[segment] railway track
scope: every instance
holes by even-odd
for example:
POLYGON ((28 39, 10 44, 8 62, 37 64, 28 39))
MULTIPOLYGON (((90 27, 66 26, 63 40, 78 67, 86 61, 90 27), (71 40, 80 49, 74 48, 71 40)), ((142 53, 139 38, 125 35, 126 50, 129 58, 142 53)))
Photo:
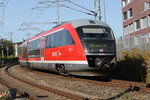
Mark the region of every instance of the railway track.
POLYGON ((116 80, 112 79, 111 82, 119 85, 123 84, 124 85, 128 85, 132 87, 133 91, 141 91, 150 93, 150 84, 142 83, 138 82, 124 81, 120 80, 116 80))
POLYGON ((7 83, 4 81, 0 79, 0 83, 4 85, 8 88, 13 89, 17 89, 17 93, 19 93, 22 97, 27 98, 33 100, 41 100, 41 99, 30 93, 27 93, 27 92, 20 89, 16 87, 12 86, 8 83, 7 83))
MULTIPOLYGON (((16 79, 22 82, 33 86, 38 88, 49 92, 52 93, 56 94, 62 97, 65 97, 66 99, 73 100, 90 100, 87 98, 85 98, 81 96, 69 93, 62 91, 56 90, 58 89, 51 88, 41 85, 38 84, 34 82, 29 81, 25 79, 20 79, 22 78, 17 77, 9 72, 9 68, 11 67, 6 67, 5 69, 5 73, 8 73, 6 74, 14 78, 15 79, 16 79)), ((34 97, 31 95, 28 96, 34 99, 34 100, 37 100, 40 98, 36 97, 36 99, 33 98, 34 97)))
MULTIPOLYGON (((35 95, 32 94, 22 90, 21 89, 15 86, 12 85, 1 78, 0 78, 0 83, 7 87, 8 89, 16 89, 17 91, 16 91, 18 94, 20 94, 23 98, 27 98, 31 100, 42 100, 39 97, 36 97, 35 95)), ((14 98, 15 97, 14 94, 11 94, 11 97, 13 97, 14 98)), ((9 98, 12 99, 12 98, 9 98)), ((10 95, 9 96, 10 96, 10 95)))
MULTIPOLYGON (((54 74, 40 72, 38 71, 33 71, 32 69, 32 71, 21 67, 21 71, 22 70, 27 71, 23 73, 30 73, 35 74, 35 76, 52 77, 56 77, 60 79, 66 80, 67 83, 67 80, 71 82, 72 81, 76 83, 76 82, 83 83, 88 83, 93 85, 110 87, 118 88, 122 88, 123 90, 123 92, 121 92, 114 96, 109 97, 108 96, 106 100, 109 99, 114 99, 119 97, 126 93, 131 93, 135 91, 138 93, 141 91, 142 92, 150 93, 150 91, 147 84, 134 82, 123 81, 117 80, 113 80, 109 82, 101 82, 93 80, 84 79, 71 77, 71 78, 58 75, 54 74)), ((95 99, 85 96, 79 95, 74 92, 75 93, 69 93, 67 92, 69 91, 66 92, 64 92, 68 94, 65 96, 67 98, 78 100, 99 100, 102 98, 95 97, 95 99), (70 97, 66 96, 69 94, 70 96, 70 94, 74 96, 72 98, 72 96, 70 97), (74 98, 74 97, 78 97, 79 98, 74 98)), ((60 95, 64 97, 64 95, 61 90, 57 89, 54 88, 56 87, 48 89, 50 88, 46 86, 43 87, 45 88, 47 92, 48 91, 52 92, 55 94, 56 94, 60 95), (61 92, 61 93, 55 93, 56 92, 61 92), (53 88, 54 90, 54 92, 53 92, 53 88), (58 90, 56 91, 55 90, 58 90)), ((41 87, 44 83, 42 83, 42 85, 39 84, 42 79, 41 80, 37 80, 32 83, 38 85, 41 87), (39 83, 36 83, 37 82, 39 83)), ((10 67, 10 71, 9 75, 10 74, 12 73, 13 77, 19 78, 18 77, 18 76, 13 75, 12 70, 13 70, 13 66, 11 69, 10 67)), ((30 79, 33 80, 35 79, 31 77, 27 77, 30 79)), ((29 80, 25 78, 24 79, 26 80, 24 81, 29 80)), ((112 93, 111 92, 113 89, 112 88, 111 91, 108 92, 112 93)), ((105 91, 103 90, 97 90, 100 91, 105 91)), ((6 70, 9 72, 9 69, 6 70)), ((18 68, 18 67, 20 68, 18 65, 17 70, 18 68)), ((76 85, 78 85, 77 83, 76 85)), ((110 90, 110 89, 107 89, 109 90, 110 90)), ((86 91, 88 91, 87 89, 86 91)), ((99 91, 98 93, 100 93, 99 91)), ((59 84, 59 81, 58 82, 59 84)), ((95 91, 96 93, 96 90, 95 91)))
MULTIPOLYGON (((94 84, 103 85, 113 87, 118 87, 126 89, 129 89, 131 91, 141 91, 150 93, 150 84, 143 83, 139 82, 125 81, 121 80, 117 80, 113 79, 108 82, 97 81, 95 80, 90 80, 78 78, 73 77, 71 78, 66 77, 59 75, 47 73, 40 72, 38 71, 32 70, 33 73, 44 75, 48 76, 52 76, 62 78, 69 80, 79 81, 88 82, 94 84)), ((25 70, 30 71, 29 69, 22 68, 25 70)))
MULTIPOLYGON (((137 82, 126 81, 116 80, 112 79, 112 80, 108 82, 104 82, 92 80, 83 79, 79 78, 70 78, 54 74, 46 73, 41 72, 32 70, 32 73, 39 74, 52 77, 52 76, 55 77, 56 77, 68 80, 78 81, 90 83, 94 85, 94 84, 107 86, 112 87, 117 87, 121 88, 125 90, 124 93, 132 93, 136 92, 137 94, 141 93, 145 93, 149 94, 150 93, 150 89, 149 84, 137 82)), ((23 68, 23 69, 27 71, 31 71, 31 70, 23 68)), ((110 98, 113 99, 115 98, 110 98)))

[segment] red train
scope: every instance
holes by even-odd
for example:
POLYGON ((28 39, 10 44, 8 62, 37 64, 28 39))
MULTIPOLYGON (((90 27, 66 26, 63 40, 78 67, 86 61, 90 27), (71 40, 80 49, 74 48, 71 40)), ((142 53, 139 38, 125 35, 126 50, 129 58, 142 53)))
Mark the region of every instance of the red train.
POLYGON ((25 66, 31 68, 45 69, 57 72, 61 74, 69 75, 68 74, 76 75, 93 76, 97 76, 101 75, 101 70, 108 69, 109 69, 111 61, 115 59, 116 53, 115 37, 111 29, 108 25, 101 21, 95 20, 82 19, 80 20, 76 20, 68 22, 65 23, 54 28, 53 29, 33 37, 24 42, 20 45, 19 59, 21 66, 25 66))

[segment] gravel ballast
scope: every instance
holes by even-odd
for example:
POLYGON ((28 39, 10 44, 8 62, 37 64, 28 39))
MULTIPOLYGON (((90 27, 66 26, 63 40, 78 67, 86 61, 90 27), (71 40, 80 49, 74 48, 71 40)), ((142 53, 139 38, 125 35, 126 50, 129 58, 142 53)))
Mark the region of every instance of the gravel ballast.
POLYGON ((10 71, 11 72, 17 76, 23 78, 27 79, 31 81, 33 81, 37 83, 48 87, 52 87, 59 90, 65 91, 69 93, 75 94, 83 96, 87 98, 96 99, 103 99, 114 98, 120 95, 124 94, 125 90, 121 88, 115 87, 111 87, 95 84, 90 83, 81 81, 69 80, 67 80, 63 78, 58 78, 58 77, 42 75, 33 73, 32 71, 30 72, 27 71, 20 68, 20 66, 18 66, 11 68, 10 71))

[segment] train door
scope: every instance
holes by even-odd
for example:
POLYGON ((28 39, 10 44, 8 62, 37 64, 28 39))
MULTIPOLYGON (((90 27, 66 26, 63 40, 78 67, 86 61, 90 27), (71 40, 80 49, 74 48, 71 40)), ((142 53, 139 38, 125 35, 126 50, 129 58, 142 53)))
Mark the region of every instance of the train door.
POLYGON ((41 39, 41 60, 43 66, 44 60, 44 55, 45 43, 45 37, 44 35, 41 39))
POLYGON ((27 47, 27 42, 26 42, 22 45, 21 50, 21 55, 22 59, 21 60, 23 61, 21 62, 23 66, 29 66, 28 58, 27 47))

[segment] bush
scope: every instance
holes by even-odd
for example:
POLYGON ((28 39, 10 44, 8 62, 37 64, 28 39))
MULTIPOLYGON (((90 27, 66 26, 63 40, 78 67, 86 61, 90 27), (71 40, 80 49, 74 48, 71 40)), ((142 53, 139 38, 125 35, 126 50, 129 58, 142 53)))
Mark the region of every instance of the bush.
POLYGON ((123 58, 119 61, 116 63, 116 65, 111 69, 110 76, 112 78, 124 80, 132 81, 145 82, 146 80, 147 70, 146 65, 147 67, 146 61, 146 57, 137 49, 133 49, 130 51, 124 51, 123 54, 123 58))
POLYGON ((150 51, 148 50, 146 51, 144 51, 145 56, 147 61, 150 61, 150 51))

